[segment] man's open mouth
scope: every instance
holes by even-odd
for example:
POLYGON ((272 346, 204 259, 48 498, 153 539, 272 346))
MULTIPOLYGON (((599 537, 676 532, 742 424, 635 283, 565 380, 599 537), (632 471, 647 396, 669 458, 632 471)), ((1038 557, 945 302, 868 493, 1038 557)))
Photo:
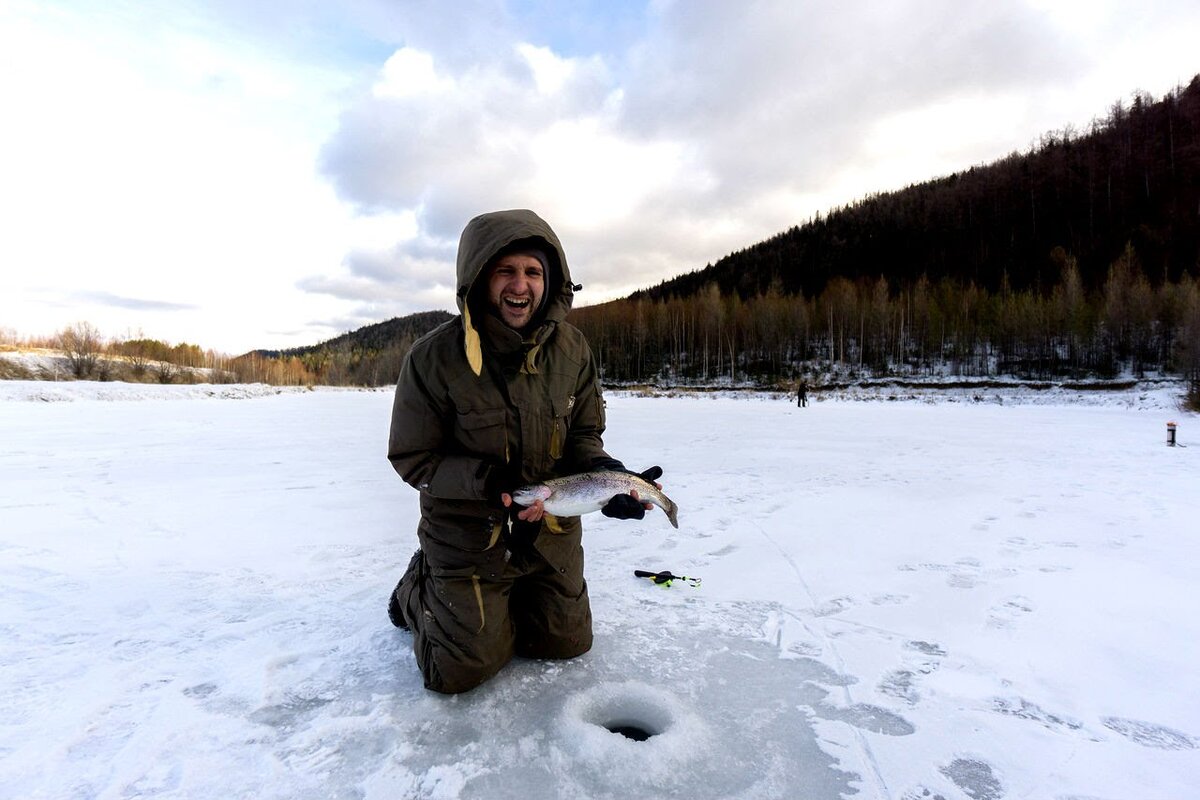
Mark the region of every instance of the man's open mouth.
POLYGON ((522 298, 506 297, 502 299, 506 305, 514 309, 523 310, 529 307, 532 302, 532 298, 522 298))

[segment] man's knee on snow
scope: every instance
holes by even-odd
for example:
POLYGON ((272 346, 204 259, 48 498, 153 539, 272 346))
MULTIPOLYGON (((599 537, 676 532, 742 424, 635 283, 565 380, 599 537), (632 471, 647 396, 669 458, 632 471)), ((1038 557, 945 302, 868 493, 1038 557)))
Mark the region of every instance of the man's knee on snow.
POLYGON ((523 657, 541 659, 567 659, 576 657, 590 650, 593 643, 592 618, 585 591, 580 596, 567 603, 554 603, 544 596, 539 603, 524 606, 513 613, 516 632, 516 652, 523 657))
MULTIPOLYGON (((422 610, 408 617, 414 629, 414 653, 428 689, 442 693, 453 694, 468 691, 492 677, 511 660, 514 654, 513 630, 511 620, 496 609, 483 617, 484 624, 477 628, 480 617, 473 613, 455 614, 453 610, 464 608, 476 609, 476 597, 472 594, 457 597, 450 606, 413 603, 422 610)), ((440 599, 448 600, 445 593, 440 599)))
POLYGON ((590 624, 586 629, 582 628, 557 635, 543 633, 536 635, 518 635, 517 651, 521 657, 539 659, 568 659, 577 657, 589 651, 594 643, 590 624))
POLYGON ((590 650, 593 642, 592 617, 586 583, 581 576, 569 576, 550 573, 546 578, 529 584, 513 594, 511 611, 516 631, 516 651, 523 657, 543 659, 567 659, 576 657, 590 650))
POLYGON ((457 694, 471 690, 490 679, 511 660, 513 654, 511 650, 489 652, 482 655, 468 656, 452 653, 435 645, 429 649, 428 657, 420 663, 426 689, 445 694, 457 694))

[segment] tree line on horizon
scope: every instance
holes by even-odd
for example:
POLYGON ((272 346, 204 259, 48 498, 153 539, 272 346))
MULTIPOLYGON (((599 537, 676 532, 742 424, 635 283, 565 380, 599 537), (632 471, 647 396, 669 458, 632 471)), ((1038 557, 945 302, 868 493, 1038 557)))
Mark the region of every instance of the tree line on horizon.
POLYGON ((51 336, 22 339, 9 330, 0 335, 0 344, 15 349, 52 351, 59 353, 63 368, 61 374, 57 366, 50 366, 44 371, 33 371, 6 361, 0 362, 0 379, 76 379, 106 381, 153 382, 157 383, 238 382, 238 376, 231 366, 232 358, 212 350, 203 350, 198 345, 187 343, 173 345, 146 336, 140 332, 110 339, 89 321, 80 321, 62 329, 51 336))
POLYGON ((0 379, 63 379, 171 383, 266 383, 272 385, 342 385, 377 386, 395 383, 404 356, 417 338, 453 316, 443 310, 414 314, 361 328, 316 345, 285 350, 255 350, 239 356, 231 356, 187 343, 172 345, 139 333, 109 339, 91 322, 82 321, 66 327, 51 336, 21 339, 12 332, 0 332, 0 344, 16 348, 53 350, 62 354, 63 370, 52 367, 45 374, 32 372, 0 359, 0 379))
POLYGON ((449 312, 429 310, 369 325, 315 345, 279 351, 257 350, 236 359, 236 368, 247 374, 269 376, 282 372, 292 385, 343 385, 378 386, 395 384, 404 358, 416 339, 454 317, 449 312))
POLYGON ((1200 283, 1190 274, 1153 286, 1143 271, 1131 244, 1111 266, 1100 289, 1088 291, 1075 260, 1059 249, 1060 279, 1050 286, 1017 290, 1003 280, 998 291, 945 277, 935 282, 923 275, 913 284, 894 291, 886 279, 832 279, 816 297, 785 293, 777 284, 744 300, 739 294, 723 294, 714 282, 692 296, 657 299, 643 297, 575 310, 570 318, 588 337, 606 382, 620 384, 790 385, 803 376, 817 383, 861 377, 1010 376, 1036 380, 1111 378, 1124 374, 1176 373, 1187 376, 1195 392, 1200 390, 1200 283))

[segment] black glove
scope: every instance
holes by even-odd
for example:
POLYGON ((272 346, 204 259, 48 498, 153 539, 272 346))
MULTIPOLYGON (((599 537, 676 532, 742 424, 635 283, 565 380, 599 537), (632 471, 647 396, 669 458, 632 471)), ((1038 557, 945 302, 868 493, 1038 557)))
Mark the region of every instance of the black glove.
POLYGON ((653 484, 663 473, 662 467, 657 466, 653 466, 640 473, 630 470, 624 466, 624 464, 616 459, 599 457, 593 460, 590 471, 616 471, 638 476, 653 484))
MULTIPOLYGON (((601 513, 611 518, 620 519, 643 519, 646 511, 643 501, 636 499, 631 494, 620 494, 613 497, 606 505, 601 508, 601 513)), ((640 473, 627 469, 619 460, 608 458, 596 458, 592 464, 592 471, 616 471, 638 476, 652 484, 664 473, 660 466, 653 466, 640 473)))
POLYGON ((659 466, 656 465, 649 468, 640 473, 635 473, 637 474, 648 482, 654 484, 663 473, 663 469, 659 466))
POLYGON ((510 494, 519 487, 518 482, 513 470, 508 465, 490 464, 486 462, 481 466, 484 483, 484 496, 487 502, 495 506, 502 506, 501 495, 505 493, 510 494))
POLYGON ((618 519, 644 519, 646 510, 642 502, 629 494, 617 494, 606 505, 601 508, 601 513, 608 517, 618 519))

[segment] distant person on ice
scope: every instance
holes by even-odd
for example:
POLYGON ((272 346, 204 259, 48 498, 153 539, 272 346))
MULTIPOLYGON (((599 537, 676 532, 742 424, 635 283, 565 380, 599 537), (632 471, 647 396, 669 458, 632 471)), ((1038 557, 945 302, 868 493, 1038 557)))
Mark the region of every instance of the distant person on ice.
POLYGON ((798 383, 797 396, 797 401, 798 407, 806 407, 807 403, 807 386, 806 381, 802 380, 798 383))
MULTIPOLYGON (((416 342, 404 362, 396 389, 387 458, 401 477, 420 492, 419 546, 389 600, 388 615, 395 626, 412 630, 414 651, 426 688, 445 693, 465 692, 489 679, 514 656, 565 660, 587 652, 592 645, 592 620, 583 567, 580 518, 557 518, 545 513, 540 500, 527 508, 514 505, 510 493, 524 484, 583 471, 625 468, 603 449, 604 406, 590 349, 580 330, 565 322, 575 291, 560 241, 547 223, 529 210, 486 213, 470 221, 461 235, 457 258, 457 302, 461 315, 416 342)), ((601 512, 616 519, 642 518, 648 508, 632 493, 614 496, 601 512)), ((663 472, 654 466, 642 475, 652 482, 663 472)))

